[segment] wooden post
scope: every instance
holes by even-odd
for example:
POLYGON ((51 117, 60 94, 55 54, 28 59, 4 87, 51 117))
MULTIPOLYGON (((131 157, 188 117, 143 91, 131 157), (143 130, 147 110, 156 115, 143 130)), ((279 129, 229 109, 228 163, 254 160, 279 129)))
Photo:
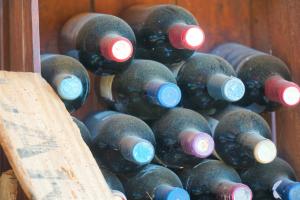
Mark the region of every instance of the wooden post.
POLYGON ((38 0, 0 0, 0 64, 3 69, 13 71, 31 71, 40 72, 40 48, 39 25, 38 0))

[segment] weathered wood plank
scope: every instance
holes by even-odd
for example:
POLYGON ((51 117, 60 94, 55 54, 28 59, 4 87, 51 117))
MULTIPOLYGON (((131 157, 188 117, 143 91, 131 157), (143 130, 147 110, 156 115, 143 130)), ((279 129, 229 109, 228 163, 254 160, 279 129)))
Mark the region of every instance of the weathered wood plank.
POLYGON ((23 73, 7 72, 1 71, 0 76, 0 143, 26 195, 31 199, 37 200, 42 199, 95 199, 104 200, 111 199, 111 193, 91 153, 86 145, 81 138, 79 130, 64 106, 50 86, 38 74, 30 73, 23 73))

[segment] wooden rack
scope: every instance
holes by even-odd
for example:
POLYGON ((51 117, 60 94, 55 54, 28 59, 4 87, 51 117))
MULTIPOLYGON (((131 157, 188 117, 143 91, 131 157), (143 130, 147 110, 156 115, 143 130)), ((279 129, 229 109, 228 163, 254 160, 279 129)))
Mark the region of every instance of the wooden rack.
MULTIPOLYGON (((294 0, 181 0, 61 0, 0 0, 0 65, 2 70, 40 72, 39 59, 39 53, 58 53, 58 35, 63 24, 73 15, 84 12, 99 12, 117 15, 123 9, 134 4, 156 4, 167 3, 176 4, 185 7, 195 15, 206 34, 206 42, 201 51, 207 51, 216 45, 228 41, 234 41, 242 43, 279 57, 287 63, 296 82, 300 84, 300 42, 298 38, 300 34, 300 0, 294 0)), ((290 162, 300 177, 300 106, 294 108, 283 108, 276 113, 276 122, 277 142, 280 156, 290 162)), ((91 111, 105 108, 103 104, 98 103, 92 90, 88 101, 75 115, 82 118, 91 111)), ((2 152, 1 159, 0 172, 9 168, 6 159, 2 152)))

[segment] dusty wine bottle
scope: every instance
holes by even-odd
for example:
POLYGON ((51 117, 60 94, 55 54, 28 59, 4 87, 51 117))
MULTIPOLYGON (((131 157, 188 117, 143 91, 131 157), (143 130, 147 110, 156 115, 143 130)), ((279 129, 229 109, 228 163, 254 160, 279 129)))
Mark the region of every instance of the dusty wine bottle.
POLYGON ((89 70, 96 74, 110 74, 122 71, 131 61, 133 57, 135 49, 135 36, 129 25, 121 19, 112 15, 93 13, 85 13, 83 14, 77 15, 68 20, 62 29, 60 37, 60 48, 63 53, 70 55, 74 55, 74 51, 78 51, 78 57, 81 63, 89 70))
POLYGON ((130 175, 123 178, 126 194, 129 200, 135 200, 189 200, 190 198, 188 193, 182 188, 182 184, 180 180, 176 174, 167 168, 157 165, 149 164, 138 171, 130 175))
POLYGON ((241 180, 237 172, 232 168, 226 165, 220 161, 214 160, 205 160, 200 163, 192 168, 186 169, 179 175, 182 181, 184 187, 190 194, 192 199, 198 199, 213 200, 217 199, 224 200, 252 200, 252 191, 248 186, 241 183, 241 180))
POLYGON ((173 73, 174 69, 178 71, 177 73, 177 81, 179 86, 182 90, 182 102, 185 107, 198 110, 211 109, 216 108, 220 109, 229 102, 233 102, 237 101, 243 97, 245 90, 243 82, 239 79, 235 77, 237 75, 231 65, 221 57, 213 55, 201 53, 195 54, 184 62, 180 64, 180 66, 173 67, 173 73))
POLYGON ((246 89, 245 96, 238 103, 243 106, 246 106, 257 112, 270 111, 276 110, 280 104, 284 106, 290 106, 297 105, 300 100, 300 87, 295 83, 291 82, 291 75, 286 64, 283 61, 276 57, 250 48, 240 44, 234 43, 225 43, 215 48, 212 53, 220 56, 226 59, 235 69, 240 79, 244 82, 246 89))
POLYGON ((73 115, 72 118, 75 123, 79 129, 82 137, 85 143, 89 146, 91 145, 91 134, 90 132, 84 123, 75 117, 73 115))
POLYGON ((241 109, 243 110, 234 111, 227 114, 221 119, 216 127, 214 134, 215 148, 217 153, 224 162, 236 168, 247 168, 253 165, 258 162, 266 164, 274 160, 277 154, 277 149, 273 142, 270 140, 271 136, 270 129, 266 121, 259 115, 251 111, 245 109, 241 109))
POLYGON ((114 200, 127 200, 127 197, 126 199, 124 188, 121 182, 117 176, 113 173, 107 169, 103 167, 101 167, 101 171, 103 175, 106 182, 111 190, 114 197, 114 200))
MULTIPOLYGON (((155 153, 154 149, 155 141, 154 135, 151 129, 141 120, 137 118, 132 116, 111 111, 106 111, 102 112, 98 112, 91 115, 84 121, 86 125, 90 131, 92 136, 92 143, 94 154, 104 154, 110 152, 104 149, 113 150, 120 155, 126 160, 137 165, 143 165, 151 162, 153 158, 155 153)), ((117 157, 110 157, 111 160, 109 162, 110 165, 118 165, 119 160, 115 160, 117 157)), ((99 158, 105 157, 105 155, 99 155, 99 158)), ((126 168, 125 164, 122 166, 125 170, 126 168)), ((115 167, 109 167, 110 170, 115 167)))
POLYGON ((89 77, 87 72, 81 63, 71 57, 66 56, 62 55, 52 54, 45 54, 41 56, 41 72, 42 76, 52 87, 57 93, 60 98, 64 103, 68 111, 72 112, 76 110, 82 106, 85 102, 87 98, 89 93, 90 83, 89 77))
POLYGON ((132 28, 136 35, 137 39, 137 46, 147 51, 148 53, 140 55, 148 55, 151 57, 139 57, 145 59, 152 59, 166 64, 171 63, 179 62, 186 59, 192 55, 194 51, 198 49, 203 44, 205 36, 197 21, 191 13, 185 9, 181 7, 173 5, 156 5, 152 6, 133 6, 124 11, 121 16, 132 28))
POLYGON ((213 112, 209 113, 200 113, 204 116, 208 123, 212 133, 213 134, 220 120, 228 114, 235 111, 245 110, 252 111, 246 108, 231 104, 230 104, 223 108, 224 109, 213 110, 213 112))
POLYGON ((157 143, 157 147, 156 152, 158 157, 166 166, 180 168, 184 164, 192 162, 199 163, 199 159, 208 157, 213 151, 214 147, 214 142, 211 136, 211 132, 208 125, 207 121, 199 114, 191 110, 183 108, 175 108, 168 111, 161 118, 154 122, 152 129, 156 137, 157 143))
POLYGON ((296 176, 294 171, 290 165, 286 162, 280 158, 276 158, 274 161, 268 164, 258 164, 241 172, 240 174, 243 182, 250 186, 254 193, 254 198, 259 199, 266 199, 261 197, 268 197, 273 196, 273 198, 285 200, 298 200, 300 197, 300 182, 296 182, 296 176))
POLYGON ((143 119, 155 119, 170 108, 174 107, 181 101, 181 92, 171 71, 164 65, 155 61, 147 60, 134 60, 128 67, 126 70, 121 73, 114 76, 110 76, 96 77, 95 86, 97 95, 103 98, 114 104, 115 109, 121 112, 133 115, 143 119))

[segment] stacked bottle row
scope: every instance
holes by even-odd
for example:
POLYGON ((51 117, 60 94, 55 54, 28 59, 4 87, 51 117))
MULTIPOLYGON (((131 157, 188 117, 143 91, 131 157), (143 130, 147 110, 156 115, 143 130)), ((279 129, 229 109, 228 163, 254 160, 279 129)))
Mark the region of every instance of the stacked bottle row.
POLYGON ((245 200, 252 199, 252 191, 255 199, 270 199, 277 198, 295 200, 300 194, 300 185, 295 180, 294 172, 288 164, 277 157, 277 148, 271 140, 270 128, 264 119, 256 113, 267 111, 274 111, 281 106, 294 106, 300 102, 300 87, 291 81, 291 76, 286 63, 275 57, 236 43, 227 43, 216 47, 209 54, 196 52, 204 42, 204 33, 191 13, 180 7, 172 5, 158 5, 156 6, 134 6, 123 12, 120 18, 105 14, 87 13, 72 17, 63 27, 60 39, 60 51, 66 55, 50 54, 42 55, 42 75, 51 85, 65 104, 69 112, 79 109, 87 99, 90 89, 89 71, 95 75, 93 88, 99 100, 105 101, 112 110, 92 113, 82 123, 78 119, 74 119, 80 130, 85 141, 93 153, 108 183, 117 198, 131 200, 154 199, 158 200, 223 199, 245 200))
POLYGON ((80 129, 84 139, 91 149, 101 169, 107 169, 117 174, 124 186, 121 192, 125 192, 127 198, 135 200, 144 199, 224 199, 248 200, 252 198, 252 191, 255 199, 270 199, 279 198, 289 200, 297 199, 300 193, 300 183, 296 182, 295 173, 288 163, 276 157, 277 153, 275 145, 270 141, 270 129, 264 119, 257 114, 242 108, 230 106, 214 117, 214 124, 210 124, 202 115, 191 110, 183 108, 174 108, 170 110, 159 119, 148 125, 136 117, 112 111, 96 112, 85 119, 86 128, 80 129), (211 131, 211 126, 215 126, 215 131, 211 131))

